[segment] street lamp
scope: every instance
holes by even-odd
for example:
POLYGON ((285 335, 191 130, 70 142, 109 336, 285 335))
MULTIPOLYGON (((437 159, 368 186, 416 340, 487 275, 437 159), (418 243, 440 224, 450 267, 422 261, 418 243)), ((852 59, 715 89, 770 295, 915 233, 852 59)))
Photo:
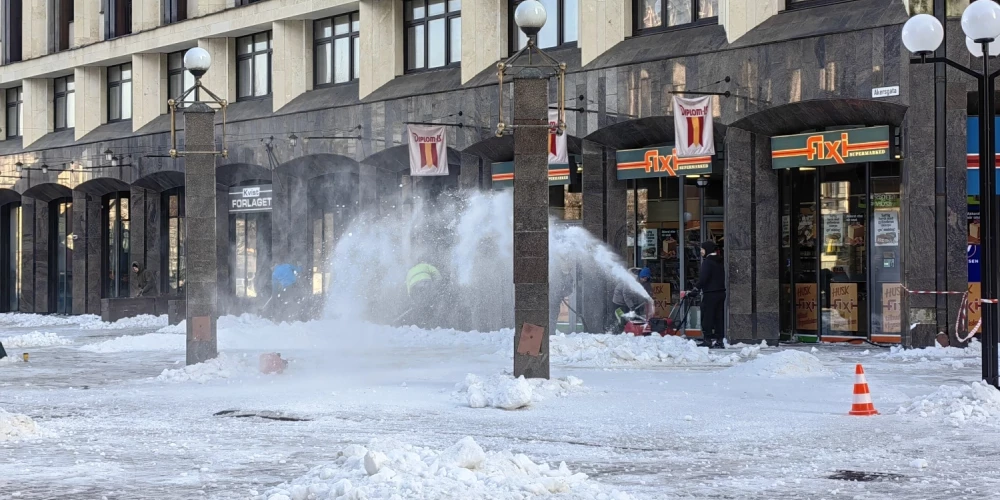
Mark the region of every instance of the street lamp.
POLYGON ((204 49, 200 47, 193 47, 185 52, 183 59, 185 67, 195 78, 194 85, 179 96, 168 100, 167 102, 171 117, 171 147, 169 154, 173 158, 187 154, 220 154, 224 158, 228 158, 228 151, 226 147, 226 110, 229 103, 224 99, 222 99, 202 84, 202 78, 210 67, 212 62, 210 54, 204 49), (178 151, 177 141, 176 112, 178 106, 190 95, 195 92, 195 96, 201 95, 200 90, 204 91, 213 99, 209 101, 188 101, 188 104, 215 104, 222 110, 222 151, 216 151, 213 143, 210 151, 178 151))
POLYGON ((944 40, 944 28, 936 17, 925 14, 914 16, 905 23, 902 32, 902 40, 907 49, 918 57, 910 59, 911 64, 944 63, 976 79, 979 89, 980 214, 982 231, 981 245, 982 303, 991 305, 982 309, 982 333, 983 379, 993 386, 1000 388, 1000 374, 998 370, 998 346, 1000 339, 997 304, 998 285, 997 266, 1000 261, 1000 250, 998 246, 997 207, 995 180, 996 168, 994 124, 995 120, 995 81, 1000 72, 990 72, 990 58, 1000 53, 1000 43, 992 44, 1000 34, 1000 6, 990 0, 975 0, 962 13, 961 25, 966 37, 966 46, 974 57, 982 57, 982 71, 977 71, 944 57, 932 56, 944 40))

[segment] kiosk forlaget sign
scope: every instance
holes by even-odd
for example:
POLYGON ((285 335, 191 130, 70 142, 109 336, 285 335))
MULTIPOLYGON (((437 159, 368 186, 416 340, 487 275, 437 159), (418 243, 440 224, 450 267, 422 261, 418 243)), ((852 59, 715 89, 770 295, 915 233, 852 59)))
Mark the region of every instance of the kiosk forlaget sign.
POLYGON ((248 186, 238 186, 230 188, 229 194, 230 198, 229 213, 236 213, 272 212, 272 196, 273 192, 271 183, 262 185, 248 186))

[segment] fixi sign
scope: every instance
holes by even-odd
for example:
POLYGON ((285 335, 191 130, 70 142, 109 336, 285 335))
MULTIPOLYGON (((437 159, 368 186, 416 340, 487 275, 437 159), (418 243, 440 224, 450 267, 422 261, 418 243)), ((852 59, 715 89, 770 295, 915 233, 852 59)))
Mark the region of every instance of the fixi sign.
POLYGON ((229 209, 229 213, 239 213, 270 212, 272 209, 272 184, 262 184, 264 185, 244 186, 237 186, 230 188, 229 195, 230 200, 229 209))
MULTIPOLYGON (((492 163, 492 185, 493 189, 499 189, 512 188, 514 184, 514 161, 502 162, 492 163)), ((570 184, 570 164, 548 164, 548 174, 549 186, 564 185, 570 184)))
POLYGON ((771 140, 773 169, 835 165, 890 160, 890 131, 888 126, 873 127, 774 137, 771 140))
POLYGON ((712 157, 708 156, 685 158, 679 158, 671 145, 666 147, 630 150, 619 150, 616 155, 617 163, 617 180, 687 175, 709 174, 712 170, 712 157))

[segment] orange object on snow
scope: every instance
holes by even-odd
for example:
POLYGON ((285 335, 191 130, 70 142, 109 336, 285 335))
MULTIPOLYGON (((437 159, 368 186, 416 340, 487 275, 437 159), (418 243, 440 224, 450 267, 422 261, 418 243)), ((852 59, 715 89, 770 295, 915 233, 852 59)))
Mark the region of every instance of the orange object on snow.
POLYGON ((260 371, 265 374, 281 374, 288 365, 288 361, 281 358, 280 353, 267 353, 261 355, 259 360, 260 371))
POLYGON ((849 414, 853 416, 871 416, 880 414, 874 407, 865 375, 864 370, 861 364, 857 363, 852 407, 849 414))

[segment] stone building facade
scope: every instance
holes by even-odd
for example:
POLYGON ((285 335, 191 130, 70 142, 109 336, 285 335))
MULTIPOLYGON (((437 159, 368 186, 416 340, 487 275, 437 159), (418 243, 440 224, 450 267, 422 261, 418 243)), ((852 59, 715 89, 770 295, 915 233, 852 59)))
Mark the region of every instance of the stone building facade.
MULTIPOLYGON (((182 252, 183 158, 170 159, 170 122, 165 107, 172 72, 167 55, 196 45, 207 49, 215 60, 204 84, 229 100, 226 128, 229 156, 218 163, 218 235, 219 282, 229 284, 224 311, 236 312, 254 307, 231 273, 246 277, 247 261, 231 251, 236 232, 246 241, 250 222, 230 212, 230 191, 245 185, 273 188, 273 207, 266 219, 255 219, 256 254, 262 262, 295 261, 317 269, 319 291, 324 285, 320 261, 350 220, 365 212, 385 215, 404 209, 410 199, 452 189, 490 189, 492 163, 513 160, 513 141, 493 136, 497 113, 496 61, 510 53, 512 1, 468 0, 461 2, 460 46, 442 68, 412 72, 406 31, 413 23, 412 4, 401 0, 319 1, 265 0, 242 5, 200 0, 186 19, 169 23, 157 13, 132 10, 132 34, 106 39, 107 19, 90 5, 77 9, 70 48, 59 52, 27 41, 32 30, 54 34, 25 15, 21 61, 6 61, 0 84, 21 98, 5 110, 22 113, 19 135, 0 138, 0 203, 5 217, 3 309, 45 313, 96 313, 103 297, 135 294, 134 285, 114 280, 107 242, 115 242, 110 200, 128 199, 127 259, 158 272, 157 294, 175 294, 182 252), (356 77, 338 85, 316 86, 319 19, 353 13, 359 17, 356 77), (448 129, 450 177, 426 179, 408 177, 406 122, 462 122, 448 129), (268 93, 242 100, 247 75, 241 75, 244 35, 268 31, 268 93), (131 119, 108 120, 113 84, 106 67, 131 62, 131 119), (75 76, 75 127, 55 127, 58 78, 75 76)), ((935 68, 911 65, 899 34, 912 6, 901 0, 704 0, 691 2, 704 18, 669 29, 638 28, 651 23, 645 0, 558 0, 559 8, 579 21, 575 40, 548 50, 570 67, 566 85, 570 150, 581 170, 578 182, 584 227, 631 259, 641 224, 631 224, 640 188, 618 178, 616 152, 672 144, 674 137, 670 92, 730 92, 713 98, 718 150, 708 191, 717 190, 729 290, 728 332, 731 340, 778 340, 780 331, 797 329, 795 283, 785 276, 788 256, 782 245, 784 216, 805 220, 805 213, 782 207, 792 174, 772 167, 772 137, 888 125, 891 155, 884 166, 898 176, 898 248, 893 259, 903 285, 912 290, 967 289, 965 149, 968 81, 949 70, 946 96, 947 158, 935 162, 935 68), (873 89, 899 87, 889 95, 873 99, 873 89), (945 168, 945 185, 935 185, 935 168, 945 168)), ((927 344, 940 327, 954 320, 958 304, 903 293, 899 310, 897 338, 907 344, 927 344)), ((601 323, 611 290, 584 269, 578 301, 589 324, 601 323)), ((855 302, 872 302, 872 248, 868 249, 864 284, 855 287, 855 302)), ((949 54, 963 54, 959 30, 950 22, 949 54)), ((844 198, 845 213, 860 205, 871 216, 871 202, 844 198)), ((817 296, 813 308, 840 314, 817 296)), ((812 276, 816 294, 829 285, 812 276)), ((871 310, 853 321, 870 324, 871 310)), ((673 215, 677 225, 688 215, 681 209, 673 215)), ((708 217, 703 190, 701 215, 708 217)))

